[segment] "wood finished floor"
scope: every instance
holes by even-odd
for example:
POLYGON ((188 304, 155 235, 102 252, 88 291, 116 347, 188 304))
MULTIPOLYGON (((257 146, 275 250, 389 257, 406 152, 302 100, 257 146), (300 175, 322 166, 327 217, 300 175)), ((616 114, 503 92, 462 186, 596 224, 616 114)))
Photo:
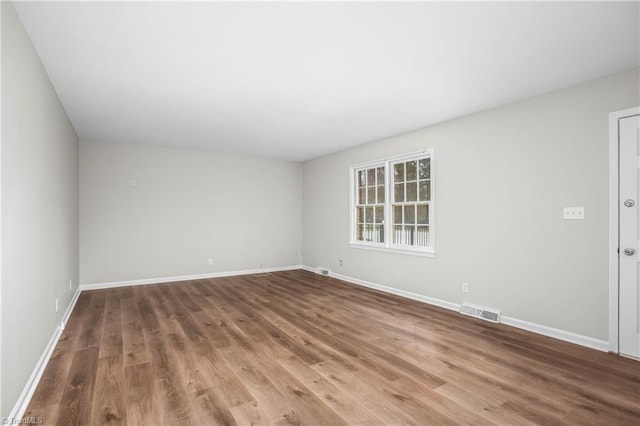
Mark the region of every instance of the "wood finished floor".
POLYGON ((74 425, 83 424, 177 425, 182 424, 420 424, 501 424, 505 425, 552 424, 640 424, 640 363, 503 326, 475 320, 432 306, 362 288, 301 270, 254 276, 244 276, 83 292, 24 416, 42 417, 46 424, 74 425))

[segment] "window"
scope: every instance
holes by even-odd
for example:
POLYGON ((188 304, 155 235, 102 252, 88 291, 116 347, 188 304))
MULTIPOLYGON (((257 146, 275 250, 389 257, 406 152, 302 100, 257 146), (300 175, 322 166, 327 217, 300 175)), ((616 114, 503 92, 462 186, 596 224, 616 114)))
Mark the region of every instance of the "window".
POLYGON ((433 154, 430 150, 420 153, 391 158, 357 166, 351 167, 352 183, 352 231, 351 242, 352 246, 385 250, 415 252, 421 254, 433 253, 433 212, 432 165, 433 154))

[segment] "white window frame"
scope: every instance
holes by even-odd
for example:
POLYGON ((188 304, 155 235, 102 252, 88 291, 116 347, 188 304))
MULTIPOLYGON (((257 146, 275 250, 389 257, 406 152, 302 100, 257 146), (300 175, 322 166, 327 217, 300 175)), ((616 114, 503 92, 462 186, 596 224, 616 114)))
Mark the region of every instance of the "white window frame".
POLYGON ((349 168, 350 178, 350 247, 355 248, 407 254, 430 257, 435 256, 435 210, 434 183, 435 169, 433 148, 424 150, 353 165, 349 168), (423 158, 430 158, 430 187, 429 214, 429 238, 427 247, 399 245, 392 243, 392 236, 393 182, 392 167, 393 163, 422 159, 423 158), (372 168, 384 166, 385 172, 385 193, 384 242, 380 243, 356 240, 356 234, 357 230, 356 221, 357 180, 356 175, 359 170, 372 168))

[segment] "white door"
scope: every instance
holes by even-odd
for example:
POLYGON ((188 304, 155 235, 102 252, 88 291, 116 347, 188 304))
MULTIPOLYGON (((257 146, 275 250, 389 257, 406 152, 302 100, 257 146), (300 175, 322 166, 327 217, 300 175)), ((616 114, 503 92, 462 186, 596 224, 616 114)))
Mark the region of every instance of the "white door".
POLYGON ((640 216, 639 212, 640 194, 640 115, 630 116, 619 120, 619 244, 619 351, 622 355, 640 358, 640 288, 639 284, 640 272, 640 216))

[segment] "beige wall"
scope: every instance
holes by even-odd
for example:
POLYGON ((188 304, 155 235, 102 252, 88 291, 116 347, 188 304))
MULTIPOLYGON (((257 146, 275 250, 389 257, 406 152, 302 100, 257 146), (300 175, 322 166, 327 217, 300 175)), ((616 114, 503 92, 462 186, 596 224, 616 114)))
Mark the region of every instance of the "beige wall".
POLYGON ((456 303, 464 301, 501 309, 504 315, 604 340, 608 337, 608 112, 640 105, 639 72, 635 69, 580 85, 444 123, 307 162, 303 165, 303 241, 304 265, 325 266, 341 274, 456 303), (417 150, 432 147, 435 152, 435 258, 430 258, 349 248, 349 168, 352 164, 417 150), (562 208, 566 206, 584 206, 586 219, 581 221, 562 220, 562 208), (469 294, 461 292, 461 282, 469 282, 469 294), (337 266, 341 257, 344 267, 337 266))
POLYGON ((80 149, 80 283, 87 284, 244 270, 257 270, 262 263, 265 268, 300 264, 296 254, 301 251, 301 163, 144 146, 82 142, 80 149), (129 185, 131 178, 137 181, 135 188, 129 185), (213 266, 208 265, 209 257, 213 257, 213 266))
POLYGON ((2 207, 2 360, 2 396, 0 412, 3 417, 9 414, 60 320, 78 284, 78 142, 77 137, 38 57, 10 2, 2 2, 2 207), (59 298, 60 312, 55 311, 55 298, 59 298), (74 290, 68 290, 70 279, 74 290))

